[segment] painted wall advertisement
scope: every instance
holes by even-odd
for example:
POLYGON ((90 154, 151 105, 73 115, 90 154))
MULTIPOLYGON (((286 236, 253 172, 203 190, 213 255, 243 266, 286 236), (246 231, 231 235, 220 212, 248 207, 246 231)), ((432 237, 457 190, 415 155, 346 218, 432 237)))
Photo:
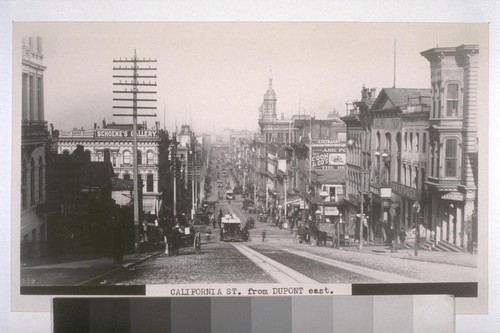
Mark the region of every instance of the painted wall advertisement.
POLYGON ((330 143, 320 143, 312 145, 312 151, 311 168, 318 170, 329 170, 346 169, 346 157, 347 149, 345 143, 342 143, 333 141, 330 143))

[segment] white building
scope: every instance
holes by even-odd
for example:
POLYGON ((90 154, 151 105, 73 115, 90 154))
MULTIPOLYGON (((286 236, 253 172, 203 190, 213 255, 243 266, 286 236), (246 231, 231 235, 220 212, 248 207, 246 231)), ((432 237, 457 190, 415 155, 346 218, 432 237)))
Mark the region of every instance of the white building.
MULTIPOLYGON (((70 153, 76 149, 77 145, 83 146, 85 151, 89 151, 91 156, 92 161, 104 161, 104 151, 109 149, 110 155, 110 159, 116 175, 122 179, 133 179, 133 132, 130 125, 107 125, 103 122, 103 129, 61 131, 58 140, 58 154, 70 153)), ((138 153, 137 157, 138 163, 139 180, 143 180, 143 208, 144 212, 155 212, 155 207, 156 201, 160 194, 158 189, 159 173, 159 152, 160 132, 157 128, 147 129, 139 127, 137 139, 138 149, 138 153)))
POLYGON ((23 38, 22 45, 22 126, 21 163, 22 172, 21 183, 21 257, 37 257, 44 254, 46 248, 47 232, 46 215, 37 210, 38 205, 45 200, 45 178, 46 162, 45 149, 48 138, 47 123, 44 118, 44 107, 43 78, 46 67, 42 64, 43 56, 41 38, 30 38, 23 38))

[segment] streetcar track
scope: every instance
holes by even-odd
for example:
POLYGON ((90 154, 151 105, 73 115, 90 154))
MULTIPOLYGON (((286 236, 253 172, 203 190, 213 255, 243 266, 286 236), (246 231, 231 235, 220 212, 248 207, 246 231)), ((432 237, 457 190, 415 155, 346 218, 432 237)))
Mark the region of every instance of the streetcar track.
MULTIPOLYGON (((365 267, 360 266, 329 258, 324 257, 314 254, 306 252, 285 247, 280 247, 279 250, 285 251, 292 254, 299 256, 322 263, 327 265, 339 268, 361 275, 365 276, 385 282, 390 283, 420 283, 421 281, 416 279, 407 277, 392 273, 385 272, 365 267)), ((276 248, 278 246, 273 244, 268 245, 276 248)))
POLYGON ((229 243, 272 278, 279 283, 284 283, 294 284, 298 283, 305 284, 317 284, 318 282, 264 255, 252 249, 245 245, 236 243, 229 243))

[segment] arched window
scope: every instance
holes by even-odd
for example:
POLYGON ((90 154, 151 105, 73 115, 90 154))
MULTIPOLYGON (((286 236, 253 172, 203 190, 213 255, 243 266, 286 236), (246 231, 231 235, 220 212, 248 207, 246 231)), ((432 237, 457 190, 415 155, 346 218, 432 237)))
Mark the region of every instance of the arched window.
POLYGON ((408 149, 408 133, 406 132, 404 132, 404 151, 407 151, 408 149))
POLYGON ((27 208, 27 169, 26 162, 23 158, 22 165, 22 175, 21 190, 22 208, 27 208))
POLYGON ((130 174, 126 173, 123 175, 123 179, 126 180, 130 180, 131 178, 130 174))
POLYGON ((458 157, 457 140, 455 139, 448 139, 446 140, 445 149, 445 177, 457 177, 457 172, 458 162, 457 164, 458 157))
POLYGON ((385 149, 387 149, 390 153, 391 149, 391 135, 390 133, 386 133, 385 136, 385 149))
POLYGON ((380 143, 381 139, 380 134, 378 131, 376 134, 376 150, 379 151, 380 149, 380 143))
POLYGON ((146 163, 149 165, 154 164, 154 153, 152 151, 148 151, 146 155, 147 161, 146 163))
POLYGON ((35 174, 36 176, 35 169, 35 162, 33 158, 31 159, 30 168, 30 204, 33 205, 35 204, 35 174))
POLYGON ((38 189, 39 195, 38 193, 39 199, 39 201, 43 201, 44 197, 44 183, 43 185, 44 179, 44 170, 43 161, 42 157, 39 158, 38 177, 38 189))
POLYGON ((128 165, 132 164, 131 163, 131 153, 127 150, 123 152, 123 164, 128 165))

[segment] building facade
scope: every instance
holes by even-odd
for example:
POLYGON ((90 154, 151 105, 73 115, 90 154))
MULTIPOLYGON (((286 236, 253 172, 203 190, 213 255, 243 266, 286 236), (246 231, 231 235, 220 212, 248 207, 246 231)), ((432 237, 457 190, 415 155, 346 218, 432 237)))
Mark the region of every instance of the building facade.
MULTIPOLYGON (((128 180, 133 179, 133 133, 131 125, 106 124, 104 121, 101 129, 96 126, 91 130, 82 130, 61 131, 57 140, 57 149, 59 154, 68 154, 76 149, 78 145, 83 146, 85 151, 89 152, 92 161, 104 161, 105 152, 109 150, 111 163, 117 177, 128 180)), ((139 177, 143 185, 143 199, 142 206, 145 213, 149 212, 154 213, 157 206, 157 201, 160 193, 158 185, 159 177, 159 146, 161 138, 161 132, 157 126, 150 128, 144 125, 138 127, 137 138, 138 145, 137 158, 139 177)))
POLYGON ((43 64, 42 42, 41 38, 23 38, 22 45, 22 118, 21 151, 21 257, 38 257, 46 254, 47 228, 46 214, 37 207, 45 201, 46 146, 48 139, 47 123, 44 117, 44 72, 46 68, 43 64))
POLYGON ((429 213, 426 217, 429 222, 432 238, 438 241, 444 241, 471 250, 477 242, 477 194, 478 174, 477 153, 478 155, 476 118, 479 111, 477 107, 478 61, 479 46, 475 45, 462 45, 457 47, 445 47, 429 49, 421 53, 430 63, 432 95, 432 109, 430 114, 428 163, 429 169, 427 180, 429 213))

